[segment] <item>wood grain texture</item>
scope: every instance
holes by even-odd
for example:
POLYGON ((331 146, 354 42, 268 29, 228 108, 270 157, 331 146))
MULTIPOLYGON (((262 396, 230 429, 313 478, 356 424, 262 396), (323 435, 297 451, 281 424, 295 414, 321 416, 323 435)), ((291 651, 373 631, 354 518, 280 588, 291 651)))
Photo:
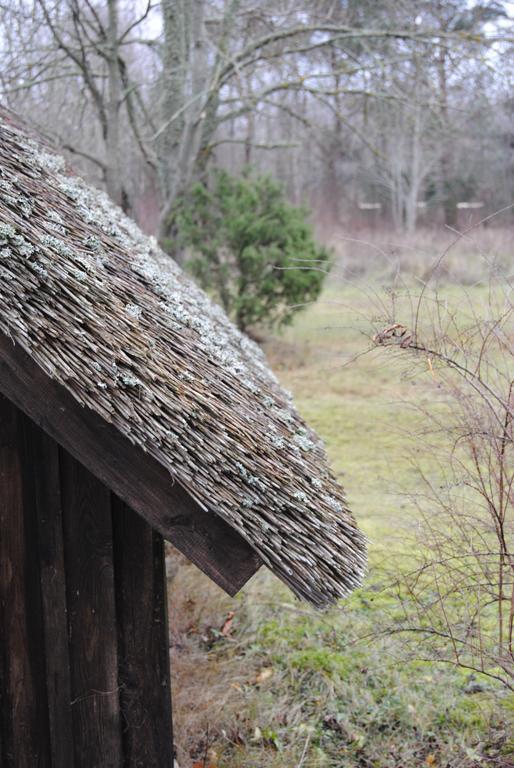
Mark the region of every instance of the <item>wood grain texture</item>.
POLYGON ((125 762, 126 768, 173 768, 173 747, 169 663, 169 644, 163 539, 139 516, 114 496, 113 511, 116 598, 119 646, 119 675, 125 762))
POLYGON ((21 348, 4 335, 0 333, 0 392, 4 394, 129 506, 144 517, 148 522, 229 594, 234 595, 260 567, 261 561, 254 551, 235 530, 213 513, 205 512, 178 484, 174 484, 165 468, 133 444, 91 410, 84 408, 60 385, 48 377, 21 348))
POLYGON ((82 768, 120 768, 123 764, 123 755, 118 674, 117 635, 112 541, 111 494, 96 478, 68 454, 61 450, 60 455, 61 487, 68 615, 74 751, 76 765, 82 768))
POLYGON ((45 661, 51 760, 52 768, 74 768, 71 699, 70 664, 69 660, 64 559, 58 445, 26 417, 22 417, 27 453, 28 470, 33 476, 36 513, 35 522, 37 526, 44 636, 44 651, 45 661))
POLYGON ((0 730, 2 734, 2 768, 47 768, 50 763, 41 600, 39 581, 37 532, 33 483, 27 464, 27 449, 21 417, 16 408, 0 395, 0 691, 0 730))
POLYGON ((163 537, 4 397, 0 397, 0 766, 8 768, 173 768, 173 749, 164 550, 163 537))

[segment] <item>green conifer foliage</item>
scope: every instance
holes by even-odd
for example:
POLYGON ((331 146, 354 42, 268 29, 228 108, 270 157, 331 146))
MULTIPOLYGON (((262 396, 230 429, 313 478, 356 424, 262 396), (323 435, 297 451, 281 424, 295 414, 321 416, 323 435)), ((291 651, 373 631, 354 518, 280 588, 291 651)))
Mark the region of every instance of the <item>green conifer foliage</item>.
POLYGON ((212 175, 210 184, 197 183, 177 206, 174 218, 180 246, 188 250, 187 266, 203 288, 210 292, 222 305, 241 330, 253 327, 278 327, 290 322, 295 312, 318 297, 330 265, 329 251, 315 242, 307 210, 293 206, 286 200, 283 187, 268 176, 255 176, 248 172, 238 178, 219 170, 212 175))

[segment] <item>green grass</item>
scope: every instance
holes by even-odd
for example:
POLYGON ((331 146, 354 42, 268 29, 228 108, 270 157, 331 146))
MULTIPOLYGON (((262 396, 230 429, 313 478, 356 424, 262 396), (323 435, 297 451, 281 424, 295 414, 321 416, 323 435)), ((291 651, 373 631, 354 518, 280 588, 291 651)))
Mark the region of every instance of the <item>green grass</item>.
MULTIPOLYGON (((406 367, 384 350, 348 362, 365 349, 371 328, 367 317, 388 314, 370 291, 333 283, 317 304, 300 314, 292 327, 266 343, 267 354, 282 383, 292 391, 299 410, 324 439, 332 467, 345 488, 351 509, 370 539, 370 573, 364 588, 329 613, 317 613, 295 601, 284 586, 262 570, 234 601, 229 599, 191 566, 183 565, 173 583, 171 608, 176 635, 174 652, 176 728, 179 738, 181 768, 196 760, 221 768, 394 768, 402 766, 449 766, 508 765, 513 744, 510 729, 514 701, 486 681, 481 692, 469 693, 470 673, 446 665, 406 660, 402 638, 395 634, 372 637, 381 624, 401 616, 401 607, 386 589, 381 565, 393 565, 407 555, 405 533, 418 514, 408 495, 420 482, 409 458, 415 449, 426 473, 437 479, 439 468, 422 435, 425 426, 421 408, 443 408, 432 373, 406 367), (227 639, 217 633, 228 611, 235 611, 234 630, 227 639)), ((484 289, 475 288, 474 300, 480 304, 484 289)))
MULTIPOLYGON (((374 331, 369 319, 387 311, 372 293, 363 288, 341 286, 326 291, 321 300, 298 317, 295 325, 267 345, 270 359, 283 384, 294 393, 296 405, 308 422, 324 439, 333 469, 346 489, 351 508, 355 510, 360 524, 376 545, 388 544, 396 522, 409 518, 404 494, 415 488, 419 478, 412 465, 413 434, 423 430, 423 420, 412 406, 427 406, 434 396, 429 382, 383 350, 376 350, 354 359, 369 347, 369 337, 374 331)), ((424 468, 430 470, 430 456, 425 456, 424 468)))

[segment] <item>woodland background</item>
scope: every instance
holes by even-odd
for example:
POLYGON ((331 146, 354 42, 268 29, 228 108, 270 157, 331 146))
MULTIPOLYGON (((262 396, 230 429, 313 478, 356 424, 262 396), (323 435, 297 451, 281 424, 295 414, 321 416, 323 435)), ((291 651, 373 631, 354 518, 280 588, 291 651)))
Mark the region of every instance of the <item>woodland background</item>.
POLYGON ((84 174, 130 211, 146 231, 164 236, 175 198, 214 164, 236 173, 248 165, 272 174, 285 184, 291 201, 311 205, 316 222, 325 228, 388 226, 413 232, 417 226, 437 223, 454 227, 478 210, 481 218, 512 203, 514 178, 514 119, 511 3, 462 0, 273 0, 136 0, 11 0, 0 3, 2 95, 4 102, 42 128, 65 150, 84 174))
POLYGON ((239 179, 248 166, 281 182, 291 203, 308 206, 318 242, 330 248, 332 265, 324 290, 286 329, 259 338, 282 383, 291 390, 302 413, 325 441, 333 470, 346 488, 350 507, 370 539, 370 571, 364 587, 329 613, 316 613, 299 603, 265 570, 232 600, 170 550, 168 554, 172 660, 178 760, 181 768, 469 768, 514 766, 514 90, 514 3, 489 0, 77 0, 0 0, 0 91, 3 102, 48 136, 88 180, 102 188, 179 259, 173 213, 195 182, 212 183, 214 169, 223 169, 239 179))

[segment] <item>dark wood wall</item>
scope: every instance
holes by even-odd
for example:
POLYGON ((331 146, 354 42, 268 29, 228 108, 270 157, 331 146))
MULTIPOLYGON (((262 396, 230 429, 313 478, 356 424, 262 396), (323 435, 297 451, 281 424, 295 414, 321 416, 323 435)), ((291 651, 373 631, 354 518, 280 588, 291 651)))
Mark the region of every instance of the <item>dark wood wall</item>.
POLYGON ((173 758, 163 538, 0 394, 0 767, 5 768, 158 768, 173 768, 173 758))

